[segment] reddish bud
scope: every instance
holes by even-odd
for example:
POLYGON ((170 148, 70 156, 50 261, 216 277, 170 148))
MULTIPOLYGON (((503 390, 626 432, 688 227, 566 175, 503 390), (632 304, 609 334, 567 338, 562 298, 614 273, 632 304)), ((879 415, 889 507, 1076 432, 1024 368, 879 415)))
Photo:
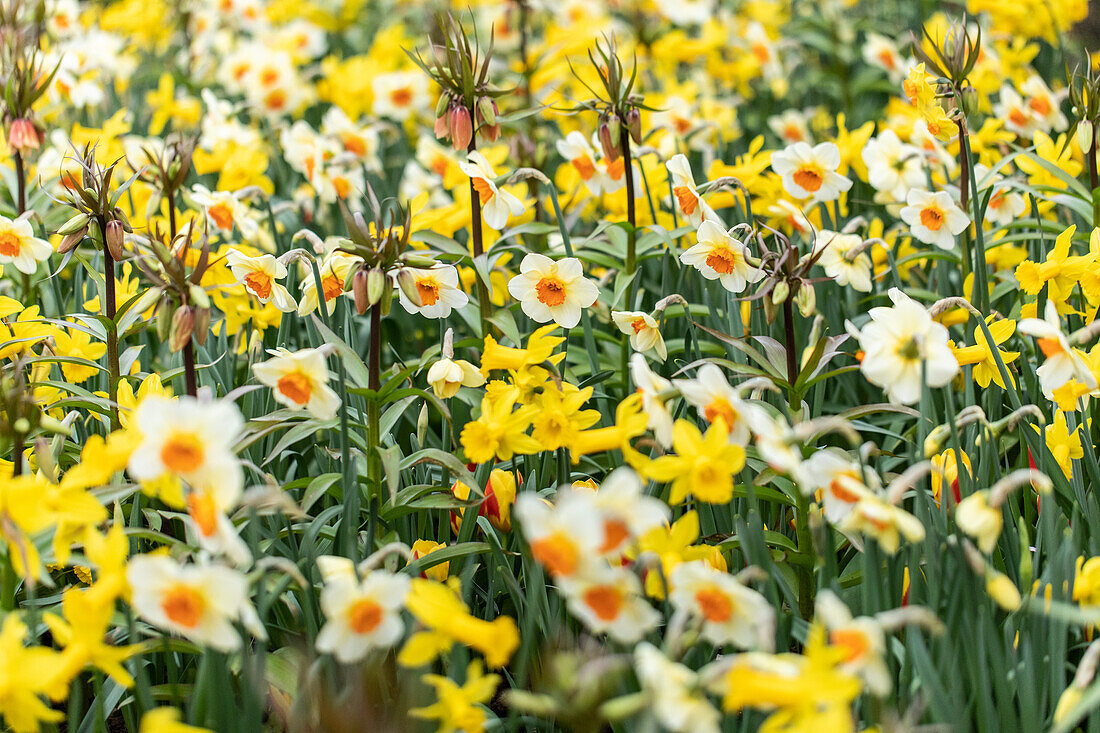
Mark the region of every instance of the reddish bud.
POLYGON ((106 223, 105 242, 111 256, 116 262, 124 258, 125 252, 123 247, 125 230, 123 223, 119 220, 113 219, 106 223))
POLYGON ((37 128, 33 122, 25 118, 20 118, 11 122, 8 133, 8 142, 11 147, 21 152, 38 149, 42 143, 44 136, 37 128))
POLYGON ((460 106, 455 108, 451 114, 451 128, 450 128, 452 144, 455 150, 464 150, 468 147, 473 136, 473 125, 470 113, 468 109, 460 106))

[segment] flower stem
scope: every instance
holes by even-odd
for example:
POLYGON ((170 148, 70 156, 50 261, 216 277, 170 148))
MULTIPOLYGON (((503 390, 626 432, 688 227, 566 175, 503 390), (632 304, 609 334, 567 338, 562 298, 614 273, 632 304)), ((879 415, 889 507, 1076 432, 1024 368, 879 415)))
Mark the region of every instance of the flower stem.
POLYGON ((1093 211, 1093 227, 1100 227, 1100 198, 1098 198, 1096 190, 1100 185, 1100 176, 1098 176, 1096 142, 1096 132, 1095 129, 1091 132, 1092 138, 1089 150, 1086 154, 1089 166, 1090 186, 1090 193, 1093 211))
POLYGON ((121 374, 117 325, 115 318, 116 310, 115 262, 106 242, 106 218, 100 214, 97 218, 101 240, 101 248, 104 258, 104 278, 105 288, 103 310, 110 322, 107 328, 108 395, 111 403, 111 419, 112 431, 121 428, 117 399, 117 389, 121 374))
MULTIPOLYGON (((627 217, 630 227, 628 234, 625 270, 628 275, 634 273, 636 269, 636 226, 635 195, 632 165, 632 157, 629 132, 625 124, 621 126, 620 138, 622 153, 624 160, 624 173, 626 186, 627 204, 627 217)), ((631 302, 628 307, 634 307, 631 302)))
MULTIPOLYGON (((471 230, 473 255, 476 260, 484 254, 483 233, 480 197, 475 187, 473 177, 470 181, 471 211, 471 230)), ((478 299, 480 324, 482 337, 488 335, 490 307, 488 284, 482 280, 477 268, 475 266, 475 280, 478 299)), ((471 137, 467 150, 468 154, 476 150, 476 132, 471 137)), ((469 111, 472 120, 476 120, 477 109, 471 104, 469 111)))

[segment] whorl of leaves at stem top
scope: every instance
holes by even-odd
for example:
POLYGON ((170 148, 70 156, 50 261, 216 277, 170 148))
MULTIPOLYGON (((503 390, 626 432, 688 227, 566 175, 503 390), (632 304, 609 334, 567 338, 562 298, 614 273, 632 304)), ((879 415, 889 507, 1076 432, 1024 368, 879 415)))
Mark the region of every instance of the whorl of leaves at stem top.
POLYGON ((600 81, 602 89, 593 88, 570 63, 570 69, 578 81, 593 95, 592 99, 579 102, 572 111, 588 110, 599 113, 598 136, 605 154, 612 162, 618 158, 620 145, 621 131, 625 128, 634 142, 640 145, 642 141, 640 110, 656 111, 642 103, 642 96, 633 92, 637 78, 637 60, 633 57, 629 75, 619 55, 614 36, 605 36, 603 42, 597 41, 593 49, 588 50, 588 58, 600 81))
POLYGON ((137 254, 133 261, 144 277, 152 286, 137 308, 147 309, 156 306, 157 327, 161 338, 168 341, 172 351, 180 351, 192 337, 201 345, 205 342, 209 323, 210 297, 200 282, 211 265, 209 236, 204 226, 196 241, 195 221, 191 220, 174 240, 156 223, 145 240, 146 244, 136 248, 137 254), (198 255, 192 264, 190 254, 197 245, 198 255))
MULTIPOLYGON (((70 181, 59 199, 47 194, 54 202, 74 210, 75 215, 56 231, 64 237, 59 249, 64 253, 74 248, 81 242, 91 226, 104 227, 119 221, 124 232, 132 232, 133 228, 117 203, 138 177, 136 173, 112 190, 115 171, 123 159, 119 158, 104 169, 96 159, 96 145, 86 145, 82 151, 73 146, 74 155, 67 156, 67 160, 75 160, 80 168, 80 181, 73 180, 73 176, 61 173, 59 178, 70 181)), ((99 242, 106 247, 108 231, 100 231, 99 242)))
MULTIPOLYGON (((352 293, 358 313, 362 315, 370 307, 381 301, 384 313, 388 311, 394 285, 390 273, 396 273, 400 285, 403 268, 430 268, 436 264, 435 260, 407 251, 412 228, 411 209, 402 205, 395 199, 378 200, 369 182, 366 193, 372 219, 369 223, 362 212, 351 211, 343 200, 339 200, 339 208, 349 236, 339 242, 336 250, 356 256, 359 260, 356 270, 344 281, 344 289, 352 293)), ((415 288, 403 288, 407 297, 419 306, 420 300, 415 288)))
POLYGON ((169 197, 182 188, 191 168, 194 151, 197 146, 197 139, 193 136, 180 136, 171 137, 165 140, 163 148, 159 150, 144 145, 140 149, 145 161, 126 161, 129 166, 142 181, 151 185, 157 193, 149 203, 150 208, 159 208, 160 196, 169 197))
POLYGON ((455 149, 466 149, 478 132, 488 141, 495 141, 501 131, 495 99, 514 90, 491 88, 488 79, 495 39, 491 31, 488 48, 482 52, 475 33, 472 43, 457 19, 451 14, 438 14, 429 45, 432 60, 426 60, 419 51, 404 50, 409 56, 442 90, 436 109, 436 138, 451 140, 455 149))

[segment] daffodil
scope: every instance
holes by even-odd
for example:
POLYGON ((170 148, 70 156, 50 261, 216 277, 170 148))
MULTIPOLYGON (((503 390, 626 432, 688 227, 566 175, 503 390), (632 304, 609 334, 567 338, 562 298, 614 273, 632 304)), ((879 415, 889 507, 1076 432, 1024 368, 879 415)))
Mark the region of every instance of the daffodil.
POLYGON ((910 228, 914 236, 921 241, 946 250, 954 249, 956 245, 955 237, 964 231, 970 224, 968 216, 955 203, 947 192, 941 191, 934 193, 918 189, 911 189, 906 197, 906 206, 900 211, 900 217, 910 228))
POLYGON ((749 285, 762 280, 765 274, 763 270, 749 262, 749 250, 747 246, 715 222, 711 220, 704 220, 697 231, 697 243, 680 255, 681 262, 696 268, 707 280, 719 280, 724 288, 731 293, 742 293, 749 285))
POLYGON ((544 323, 551 320, 565 328, 572 328, 579 323, 583 309, 592 306, 598 297, 599 291, 596 285, 584 277, 582 265, 577 258, 568 257, 555 261, 538 253, 528 253, 520 263, 520 273, 511 279, 508 284, 509 293, 520 302, 524 313, 538 323, 544 323))
POLYGON ((884 388, 892 401, 907 404, 915 403, 920 397, 922 381, 931 387, 943 387, 958 373, 959 365, 948 345, 949 335, 947 329, 933 321, 927 310, 896 288, 888 291, 894 307, 877 307, 870 310, 871 321, 855 334, 865 353, 860 370, 869 381, 884 388))
POLYGON ((340 398, 328 385, 329 375, 324 352, 320 349, 304 349, 294 352, 281 349, 270 352, 273 358, 253 365, 253 371, 260 382, 272 388, 275 400, 294 410, 306 410, 315 417, 322 420, 333 419, 340 404, 340 398))
POLYGON ((852 180, 836 172, 841 162, 840 151, 834 142, 825 142, 812 147, 808 143, 798 142, 772 155, 772 167, 782 179, 784 189, 797 200, 811 198, 815 201, 829 202, 837 199, 841 193, 849 190, 852 185, 852 180))
POLYGON ((409 713, 413 718, 438 721, 440 733, 480 731, 485 729, 486 715, 481 705, 489 702, 496 690, 501 678, 494 674, 484 675, 480 661, 476 660, 467 666, 465 682, 461 686, 447 677, 434 674, 423 675, 422 680, 436 689, 437 702, 429 706, 411 709, 409 713))
POLYGON ((525 210, 524 204, 513 194, 505 190, 499 189, 496 183, 496 174, 492 166, 480 151, 473 151, 469 153, 467 162, 460 163, 459 167, 471 180, 475 191, 480 201, 482 214, 486 224, 491 228, 497 230, 503 229, 509 218, 522 215, 525 210))
POLYGON ((345 560, 348 567, 345 572, 332 573, 327 577, 319 599, 327 621, 318 634, 316 644, 318 651, 334 655, 337 660, 345 664, 360 661, 372 648, 390 648, 400 639, 404 629, 400 614, 408 590, 409 578, 405 575, 396 575, 383 570, 374 570, 357 580, 351 562, 342 558, 333 558, 338 561, 345 560))
POLYGON ((461 433, 460 439, 467 458, 476 463, 484 463, 493 459, 508 460, 515 454, 533 454, 543 449, 540 443, 526 433, 537 410, 534 406, 527 405, 513 411, 515 400, 486 396, 481 403, 481 414, 477 419, 466 424, 461 433))
POLYGON ((679 564, 674 568, 670 579, 671 591, 669 599, 673 607, 700 622, 702 636, 717 647, 731 644, 741 648, 771 648, 776 615, 770 603, 760 594, 745 586, 730 574, 720 571, 703 561, 693 561, 679 564))
POLYGON ((50 258, 54 251, 50 243, 35 236, 28 215, 24 215, 13 220, 0 215, 0 264, 11 264, 22 273, 32 274, 37 270, 38 264, 50 258))
POLYGON ((600 563, 594 563, 584 567, 581 572, 560 580, 560 587, 567 600, 567 606, 572 613, 581 620, 590 631, 597 634, 605 633, 617 641, 628 644, 636 642, 660 623, 661 616, 645 599, 642 593, 642 585, 637 576, 628 568, 600 563))
MULTIPOLYGON (((956 359, 960 366, 974 365, 972 373, 975 382, 984 389, 992 382, 1006 390, 996 359, 981 327, 976 327, 974 333, 975 345, 953 348, 956 359)), ((990 333, 993 337, 995 347, 999 347, 1015 333, 1016 321, 1006 319, 996 320, 992 315, 985 319, 990 333)), ((1019 352, 999 350, 998 354, 1002 362, 1007 365, 1019 358, 1019 352)), ((1009 377, 1014 386, 1015 382, 1010 372, 1009 377)))
POLYGON ((975 540, 981 550, 988 554, 995 547, 1003 526, 1003 514, 1000 507, 991 505, 989 490, 980 490, 964 498, 956 507, 955 518, 959 529, 975 540))

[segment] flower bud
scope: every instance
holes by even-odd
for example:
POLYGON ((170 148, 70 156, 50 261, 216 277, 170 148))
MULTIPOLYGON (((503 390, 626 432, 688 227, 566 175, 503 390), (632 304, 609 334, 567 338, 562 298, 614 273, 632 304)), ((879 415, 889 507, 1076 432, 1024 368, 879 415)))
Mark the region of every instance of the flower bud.
POLYGON ((435 110, 435 114, 437 118, 443 117, 447 111, 450 104, 451 100, 448 94, 441 94, 437 102, 435 110))
POLYGON ((627 113, 625 121, 630 135, 632 139, 636 144, 641 145, 642 141, 641 136, 641 120, 640 111, 636 108, 631 108, 627 113))
POLYGON ((773 288, 771 295, 771 300, 772 304, 777 306, 783 304, 788 298, 790 294, 790 287, 786 280, 779 280, 773 288))
POLYGON ((494 101, 487 97, 481 97, 478 101, 479 130, 484 140, 488 142, 495 142, 499 137, 501 129, 500 125, 497 120, 498 109, 494 101))
POLYGON ((370 305, 368 290, 368 283, 369 277, 366 270, 360 268, 354 274, 352 278, 352 292, 356 310, 359 315, 365 314, 370 305))
POLYGON ((469 110, 463 106, 459 106, 452 110, 450 125, 450 131, 452 144, 455 150, 465 150, 469 145, 473 136, 473 124, 469 110))
POLYGON ((125 255, 125 251, 123 247, 124 239, 124 228, 122 222, 116 219, 112 219, 106 223, 105 241, 106 246, 111 256, 115 261, 119 261, 123 259, 125 255))
POLYGON ((418 306, 422 305, 420 294, 416 286, 415 277, 411 271, 407 269, 400 269, 397 274, 397 283, 406 297, 414 304, 418 306))
POLYGON ((620 141, 622 129, 622 119, 615 113, 611 113, 609 116, 607 121, 610 140, 618 147, 620 141))
POLYGON ((21 153, 39 148, 44 138, 33 122, 25 118, 20 118, 11 122, 8 133, 8 144, 21 153))
POLYGON ((451 118, 452 112, 448 108, 442 115, 438 116, 435 122, 434 129, 435 135, 437 139, 450 139, 451 118))
POLYGON ((1076 132, 1077 142, 1083 153, 1088 154, 1092 148, 1094 137, 1094 132, 1091 120, 1082 120, 1078 125, 1076 132))
POLYGON ((598 133, 598 137, 605 157, 609 162, 613 162, 617 160, 620 154, 619 146, 614 142, 610 132, 610 128, 607 122, 599 124, 598 133))
POLYGON ((210 312, 210 308, 203 307, 194 309, 194 322, 192 332, 192 336, 196 343, 201 346, 205 344, 209 332, 211 316, 210 312))
POLYGON ((803 317, 808 317, 812 316, 816 308, 816 295, 814 287, 807 283, 802 283, 795 296, 795 300, 799 310, 803 317))
POLYGON ((379 268, 372 268, 367 275, 367 299, 370 305, 374 305, 382 299, 387 282, 384 272, 379 268))
POLYGON ((87 232, 87 226, 77 231, 65 235, 58 246, 58 252, 62 254, 66 254, 76 248, 84 238, 87 232))
POLYGON ((86 230, 90 217, 84 213, 79 213, 70 219, 57 230, 56 233, 65 236, 80 231, 86 230))
POLYGON ((174 313, 175 307, 169 300, 165 300, 156 315, 156 328, 158 337, 162 343, 167 340, 171 329, 171 325, 174 319, 174 313))
POLYGON ((179 352, 190 342, 195 323, 194 309, 190 306, 185 305, 176 309, 172 318, 169 336, 169 346, 171 353, 179 352))

